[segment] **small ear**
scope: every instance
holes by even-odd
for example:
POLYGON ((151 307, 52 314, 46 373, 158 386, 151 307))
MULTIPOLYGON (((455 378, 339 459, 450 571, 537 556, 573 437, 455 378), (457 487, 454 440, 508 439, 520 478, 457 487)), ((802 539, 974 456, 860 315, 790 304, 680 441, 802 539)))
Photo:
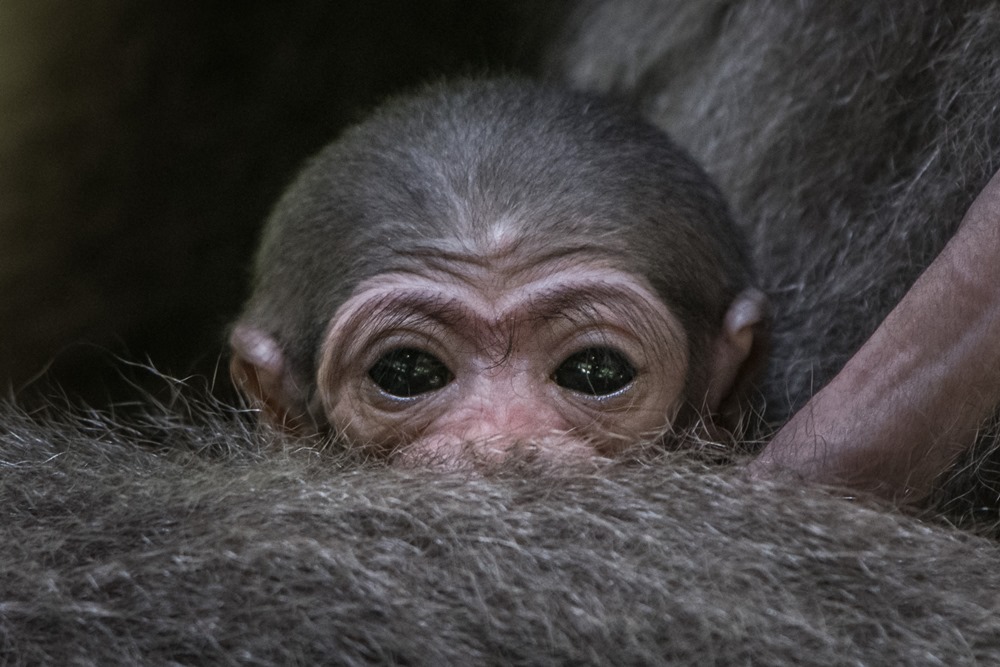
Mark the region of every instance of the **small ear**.
POLYGON ((260 409, 262 419, 274 426, 294 433, 305 434, 311 421, 308 417, 301 390, 291 375, 285 360, 283 351, 276 340, 268 334, 250 325, 236 324, 230 336, 231 353, 230 372, 234 383, 255 407, 260 409))
POLYGON ((738 422, 754 380, 766 364, 770 340, 770 306, 766 295, 756 288, 748 288, 739 294, 730 305, 724 317, 722 330, 715 339, 711 350, 710 371, 706 401, 707 409, 727 426, 735 426, 738 422))

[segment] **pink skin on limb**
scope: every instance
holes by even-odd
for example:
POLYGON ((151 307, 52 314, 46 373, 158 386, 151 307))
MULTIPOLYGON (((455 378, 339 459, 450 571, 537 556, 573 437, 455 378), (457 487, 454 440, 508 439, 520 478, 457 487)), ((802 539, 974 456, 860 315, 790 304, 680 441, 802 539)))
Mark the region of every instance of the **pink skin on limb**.
POLYGON ((1000 403, 1000 173, 996 174, 974 202, 954 237, 870 338, 840 372, 785 425, 749 467, 752 474, 761 478, 790 472, 815 481, 849 484, 900 502, 918 502, 930 492, 934 480, 973 442, 977 429, 1000 403))

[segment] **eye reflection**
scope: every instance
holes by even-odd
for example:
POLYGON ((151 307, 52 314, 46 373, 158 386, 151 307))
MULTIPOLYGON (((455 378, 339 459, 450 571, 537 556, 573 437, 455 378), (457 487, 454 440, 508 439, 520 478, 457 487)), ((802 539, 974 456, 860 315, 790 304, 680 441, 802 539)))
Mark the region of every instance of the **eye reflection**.
POLYGON ((445 364, 431 354, 421 350, 410 348, 401 348, 390 351, 377 360, 367 374, 377 386, 389 395, 400 397, 410 397, 433 391, 442 388, 452 380, 453 376, 445 364))
POLYGON ((630 384, 635 379, 636 371, 625 355, 611 348, 595 347, 585 349, 570 356, 557 368, 552 377, 559 386, 578 392, 594 396, 603 396, 615 393, 630 384))

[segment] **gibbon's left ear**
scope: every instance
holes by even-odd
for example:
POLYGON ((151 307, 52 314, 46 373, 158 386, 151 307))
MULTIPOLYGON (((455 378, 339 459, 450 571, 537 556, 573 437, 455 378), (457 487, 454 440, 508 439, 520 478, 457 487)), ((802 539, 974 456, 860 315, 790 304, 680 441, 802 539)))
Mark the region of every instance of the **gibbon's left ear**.
POLYGON ((755 379, 765 366, 769 349, 771 313, 769 301, 764 293, 755 288, 748 288, 739 294, 730 305, 724 317, 722 330, 714 340, 711 353, 709 377, 706 398, 706 408, 724 425, 732 427, 738 422, 755 379))

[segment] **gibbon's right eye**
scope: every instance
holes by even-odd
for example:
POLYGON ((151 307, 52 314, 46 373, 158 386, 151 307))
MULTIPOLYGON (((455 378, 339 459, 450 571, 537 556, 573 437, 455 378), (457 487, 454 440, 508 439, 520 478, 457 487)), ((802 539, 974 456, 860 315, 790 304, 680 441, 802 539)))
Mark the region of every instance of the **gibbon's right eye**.
POLYGON ((431 354, 421 350, 410 348, 401 348, 390 351, 377 360, 368 372, 368 376, 385 393, 395 397, 408 398, 440 389, 449 383, 454 377, 445 364, 431 354))

